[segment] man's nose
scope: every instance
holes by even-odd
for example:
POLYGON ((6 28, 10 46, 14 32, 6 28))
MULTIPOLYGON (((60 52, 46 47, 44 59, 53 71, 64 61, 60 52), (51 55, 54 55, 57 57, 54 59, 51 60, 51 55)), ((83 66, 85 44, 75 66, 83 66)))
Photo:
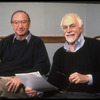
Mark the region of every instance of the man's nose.
POLYGON ((20 22, 18 26, 21 27, 23 26, 21 22, 20 22))
POLYGON ((69 26, 67 30, 68 33, 71 32, 71 28, 69 26))

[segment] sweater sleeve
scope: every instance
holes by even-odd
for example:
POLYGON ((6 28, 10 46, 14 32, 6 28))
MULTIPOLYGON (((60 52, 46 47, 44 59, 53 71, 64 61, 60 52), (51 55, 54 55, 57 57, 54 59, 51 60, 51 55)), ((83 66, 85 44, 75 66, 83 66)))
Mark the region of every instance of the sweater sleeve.
POLYGON ((34 52, 34 60, 33 58, 34 66, 32 67, 33 68, 29 70, 38 71, 43 75, 49 74, 48 73, 50 69, 50 64, 48 54, 45 46, 42 40, 41 39, 37 39, 39 40, 34 43, 34 49, 35 47, 34 52))
POLYGON ((95 52, 94 60, 95 60, 94 73, 92 73, 93 77, 93 85, 97 87, 98 86, 100 85, 100 41, 97 40, 95 44, 94 50, 95 50, 94 54, 95 52))

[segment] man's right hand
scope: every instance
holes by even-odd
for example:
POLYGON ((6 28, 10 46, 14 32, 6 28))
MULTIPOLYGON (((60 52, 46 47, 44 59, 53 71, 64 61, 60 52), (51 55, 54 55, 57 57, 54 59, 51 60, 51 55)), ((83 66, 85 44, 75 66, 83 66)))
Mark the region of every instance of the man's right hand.
POLYGON ((22 83, 16 76, 13 78, 8 78, 9 81, 6 83, 6 86, 8 86, 8 91, 14 93, 12 92, 16 92, 18 89, 18 88, 22 83))
POLYGON ((26 87, 25 90, 25 91, 29 97, 33 97, 37 96, 37 91, 36 90, 32 90, 32 89, 26 87))

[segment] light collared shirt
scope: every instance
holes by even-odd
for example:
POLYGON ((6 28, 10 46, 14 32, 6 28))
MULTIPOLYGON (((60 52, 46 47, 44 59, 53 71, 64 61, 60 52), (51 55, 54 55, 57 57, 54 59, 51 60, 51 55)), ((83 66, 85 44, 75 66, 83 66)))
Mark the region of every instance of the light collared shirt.
MULTIPOLYGON (((75 43, 74 51, 72 52, 75 52, 81 48, 84 44, 85 41, 83 35, 81 33, 81 35, 77 41, 75 43)), ((70 52, 68 43, 67 40, 64 44, 64 49, 68 52, 70 52)))
MULTIPOLYGON (((31 33, 29 32, 28 36, 25 38, 27 42, 28 44, 31 38, 31 33)), ((14 43, 15 38, 19 40, 16 36, 15 34, 13 41, 14 43)))
MULTIPOLYGON (((84 45, 85 41, 85 40, 82 34, 81 34, 79 38, 75 43, 74 50, 73 52, 76 52, 78 50, 84 45)), ((92 85, 93 83, 93 78, 91 74, 87 74, 89 78, 89 80, 88 85, 92 85)), ((64 44, 64 49, 67 51, 65 52, 70 52, 68 43, 67 40, 64 44)))

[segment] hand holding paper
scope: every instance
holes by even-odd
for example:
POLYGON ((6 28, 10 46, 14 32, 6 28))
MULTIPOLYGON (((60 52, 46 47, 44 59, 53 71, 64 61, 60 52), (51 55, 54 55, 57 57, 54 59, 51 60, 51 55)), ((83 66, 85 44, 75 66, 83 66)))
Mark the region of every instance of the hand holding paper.
POLYGON ((52 85, 45 80, 40 74, 39 72, 33 72, 31 73, 25 73, 19 74, 15 74, 25 86, 26 87, 28 87, 34 90, 41 91, 48 91, 58 89, 52 85))

